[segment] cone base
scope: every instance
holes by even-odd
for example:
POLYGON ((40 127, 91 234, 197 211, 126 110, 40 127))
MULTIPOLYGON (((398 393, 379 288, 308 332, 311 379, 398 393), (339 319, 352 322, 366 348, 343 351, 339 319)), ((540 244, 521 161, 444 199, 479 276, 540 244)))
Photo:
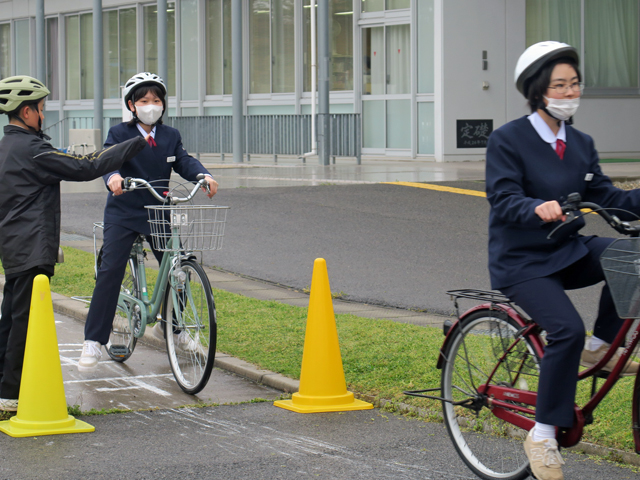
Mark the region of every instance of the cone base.
POLYGON ((66 419, 58 421, 53 421, 33 422, 20 420, 17 416, 6 421, 0 422, 0 431, 14 438, 50 435, 76 433, 89 433, 95 431, 95 427, 85 422, 78 420, 71 416, 66 419))
POLYGON ((293 400, 283 400, 274 402, 274 406, 289 410, 298 413, 313 413, 332 412, 349 411, 373 409, 375 407, 370 403, 356 399, 355 398, 352 402, 335 405, 301 405, 293 402, 293 400))

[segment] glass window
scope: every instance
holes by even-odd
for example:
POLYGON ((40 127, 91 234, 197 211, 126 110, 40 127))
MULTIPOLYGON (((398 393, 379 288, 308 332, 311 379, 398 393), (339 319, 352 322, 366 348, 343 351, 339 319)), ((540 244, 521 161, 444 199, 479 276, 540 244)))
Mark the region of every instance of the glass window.
POLYGON ((81 91, 81 99, 91 99, 95 96, 93 94, 94 82, 93 47, 93 25, 92 14, 84 14, 80 16, 80 61, 81 69, 80 73, 81 91))
POLYGON ((222 20, 223 16, 222 7, 222 0, 206 0, 206 57, 207 61, 206 84, 206 95, 221 95, 223 91, 223 27, 222 20))
POLYGON ((411 0, 385 0, 366 0, 362 0, 362 12, 374 12, 381 11, 385 10, 385 2, 386 4, 386 9, 389 10, 402 9, 406 9, 410 8, 411 0))
POLYGON ((181 67, 181 96, 183 100, 197 100, 199 96, 198 65, 198 9, 196 0, 184 0, 180 2, 181 14, 181 58, 182 62, 181 67))
POLYGON ((0 79, 5 78, 11 76, 10 72, 11 64, 11 49, 10 26, 9 22, 4 24, 0 24, 0 79))
POLYGON ((16 75, 31 75, 30 54, 30 44, 29 19, 19 20, 14 22, 15 44, 15 61, 16 75))
POLYGON ((418 93, 434 93, 434 4, 433 0, 419 0, 417 7, 418 20, 417 21, 417 29, 418 41, 417 45, 418 51, 418 93))
POLYGON ((410 24, 403 25, 387 26, 386 31, 387 56, 386 60, 387 88, 387 94, 406 94, 411 93, 411 85, 410 64, 411 60, 410 49, 410 24))
POLYGON ((103 46, 104 78, 103 82, 104 88, 104 98, 120 98, 120 76, 119 57, 118 10, 103 12, 103 46))
POLYGON ((435 122, 434 103, 426 102, 421 102, 417 104, 418 108, 418 154, 435 154, 435 122))
POLYGON ((136 34, 137 30, 136 21, 136 8, 119 9, 119 40, 120 84, 124 85, 128 79, 137 73, 137 55, 136 42, 137 38, 136 34))
POLYGON ((385 102, 382 100, 375 100, 373 101, 364 101, 362 105, 363 110, 362 114, 363 142, 363 147, 368 148, 385 148, 385 102))
POLYGON ((311 92, 311 23, 311 0, 304 0, 303 3, 303 91, 307 92, 311 92))
POLYGON ((224 76, 224 94, 232 94, 232 29, 231 22, 232 24, 231 0, 223 0, 223 68, 224 76))
POLYGON ((353 90, 353 2, 350 0, 335 0, 330 3, 331 11, 330 17, 331 21, 331 52, 332 60, 331 79, 330 90, 353 90))
POLYGON ((270 7, 269 0, 250 0, 249 19, 250 23, 249 34, 250 74, 250 93, 270 93, 271 64, 270 45, 270 7))
MULTIPOLYGON (((144 53, 144 70, 150 72, 160 74, 158 70, 157 26, 157 5, 152 5, 144 8, 144 53)), ((167 74, 168 78, 163 78, 167 87, 169 96, 175 96, 175 4, 174 2, 167 2, 167 74)))
POLYGON ((362 12, 371 12, 382 11, 384 10, 384 6, 385 0, 363 0, 362 3, 362 12))
POLYGON ((540 41, 553 40, 569 44, 580 50, 580 32, 581 0, 526 0, 526 44, 529 46, 540 41))
POLYGON ((363 34, 363 94, 381 95, 385 93, 385 73, 384 46, 384 27, 376 27, 372 28, 366 28, 362 30, 363 34))
POLYGON ((386 108, 386 120, 387 148, 407 149, 411 148, 411 100, 388 100, 386 108))
POLYGON ((80 44, 80 25, 79 16, 74 16, 67 16, 65 20, 66 22, 66 100, 80 100, 80 44))
MULTIPOLYGON (((58 18, 48 18, 45 23, 46 33, 46 84, 51 93, 48 98, 52 100, 59 100, 59 60, 58 37, 58 18)), ((2 63, 0 55, 0 64, 2 63)), ((1 72, 0 73, 0 77, 2 77, 1 72)))
POLYGON ((271 33, 272 71, 272 89, 273 93, 286 93, 295 91, 295 58, 294 13, 294 0, 271 0, 271 20, 272 24, 271 33))
POLYGON ((144 50, 144 71, 155 73, 158 72, 157 24, 157 5, 152 5, 143 7, 144 50))
POLYGON ((638 76, 639 53, 638 48, 638 0, 619 0, 615 2, 608 2, 585 0, 584 25, 584 80, 587 86, 610 88, 635 88, 639 87, 638 76))
POLYGON ((585 52, 581 62, 584 79, 587 88, 627 88, 637 89, 640 85, 638 74, 640 55, 639 49, 638 0, 619 0, 615 2, 606 2, 591 0, 568 0, 564 1, 526 0, 526 38, 527 46, 543 40, 553 40, 567 43, 585 52), (581 37, 584 37, 584 49, 581 44, 581 37))

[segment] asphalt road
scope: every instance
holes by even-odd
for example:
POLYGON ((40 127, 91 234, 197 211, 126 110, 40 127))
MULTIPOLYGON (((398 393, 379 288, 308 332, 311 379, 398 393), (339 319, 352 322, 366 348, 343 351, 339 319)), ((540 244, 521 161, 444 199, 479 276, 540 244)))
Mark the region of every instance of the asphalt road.
MULTIPOLYGON (((476 478, 458 457, 441 423, 428 423, 375 410, 322 414, 299 414, 280 409, 269 403, 261 403, 195 409, 189 408, 82 417, 97 428, 95 433, 15 439, 0 435, 0 479, 25 480, 37 479, 58 480, 131 478, 137 480, 212 479, 230 480, 261 479, 298 479, 455 480, 476 478)), ((566 479, 599 480, 606 478, 620 480, 638 478, 634 471, 606 462, 595 462, 586 456, 563 452, 566 464, 563 468, 566 479)), ((490 437, 486 441, 500 441, 490 437)))
MULTIPOLYGON (((453 306, 445 292, 454 288, 489 288, 487 265, 487 230, 488 204, 484 198, 473 196, 386 184, 367 185, 322 185, 311 187, 288 187, 220 189, 214 203, 230 206, 223 250, 204 254, 204 264, 301 289, 310 286, 314 258, 326 258, 332 292, 342 292, 353 301, 424 310, 448 315, 453 312, 453 306)), ((62 231, 92 236, 92 222, 101 220, 106 193, 69 193, 62 196, 62 231)), ((592 325, 597 307, 598 287, 572 294, 587 324, 592 325)), ((584 232, 610 235, 614 232, 593 216, 584 232)), ((467 189, 484 190, 483 182, 451 182, 446 185, 467 189)))

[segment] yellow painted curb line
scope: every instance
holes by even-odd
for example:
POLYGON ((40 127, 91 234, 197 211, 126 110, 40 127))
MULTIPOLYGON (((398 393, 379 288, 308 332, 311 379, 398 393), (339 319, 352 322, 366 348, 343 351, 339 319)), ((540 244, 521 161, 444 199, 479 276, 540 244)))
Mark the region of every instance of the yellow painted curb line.
POLYGON ((408 182, 382 182, 380 183, 388 184, 405 186, 439 191, 443 191, 453 193, 475 196, 486 198, 486 193, 482 191, 472 190, 431 184, 408 182))

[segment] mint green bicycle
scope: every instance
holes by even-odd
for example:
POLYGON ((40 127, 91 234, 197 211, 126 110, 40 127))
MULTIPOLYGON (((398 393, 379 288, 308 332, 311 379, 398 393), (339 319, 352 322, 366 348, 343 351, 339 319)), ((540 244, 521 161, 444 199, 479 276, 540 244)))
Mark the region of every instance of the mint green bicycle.
MULTIPOLYGON (((146 188, 164 204, 144 207, 148 210, 152 244, 155 249, 164 252, 152 296, 149 298, 144 262, 145 254, 143 246, 145 235, 140 235, 133 245, 124 276, 109 341, 106 347, 107 353, 114 361, 124 362, 132 355, 138 339, 144 335, 148 323, 160 322, 172 371, 181 389, 188 394, 197 394, 206 386, 213 368, 217 338, 216 312, 214 298, 208 277, 193 252, 221 249, 228 206, 207 206, 188 204, 200 188, 208 188, 203 176, 199 176, 198 181, 191 191, 184 197, 177 196, 174 189, 161 196, 151 184, 140 178, 126 178, 123 183, 123 190, 128 191, 138 188, 146 188)), ((101 258, 98 254, 96 262, 96 268, 101 258)))

